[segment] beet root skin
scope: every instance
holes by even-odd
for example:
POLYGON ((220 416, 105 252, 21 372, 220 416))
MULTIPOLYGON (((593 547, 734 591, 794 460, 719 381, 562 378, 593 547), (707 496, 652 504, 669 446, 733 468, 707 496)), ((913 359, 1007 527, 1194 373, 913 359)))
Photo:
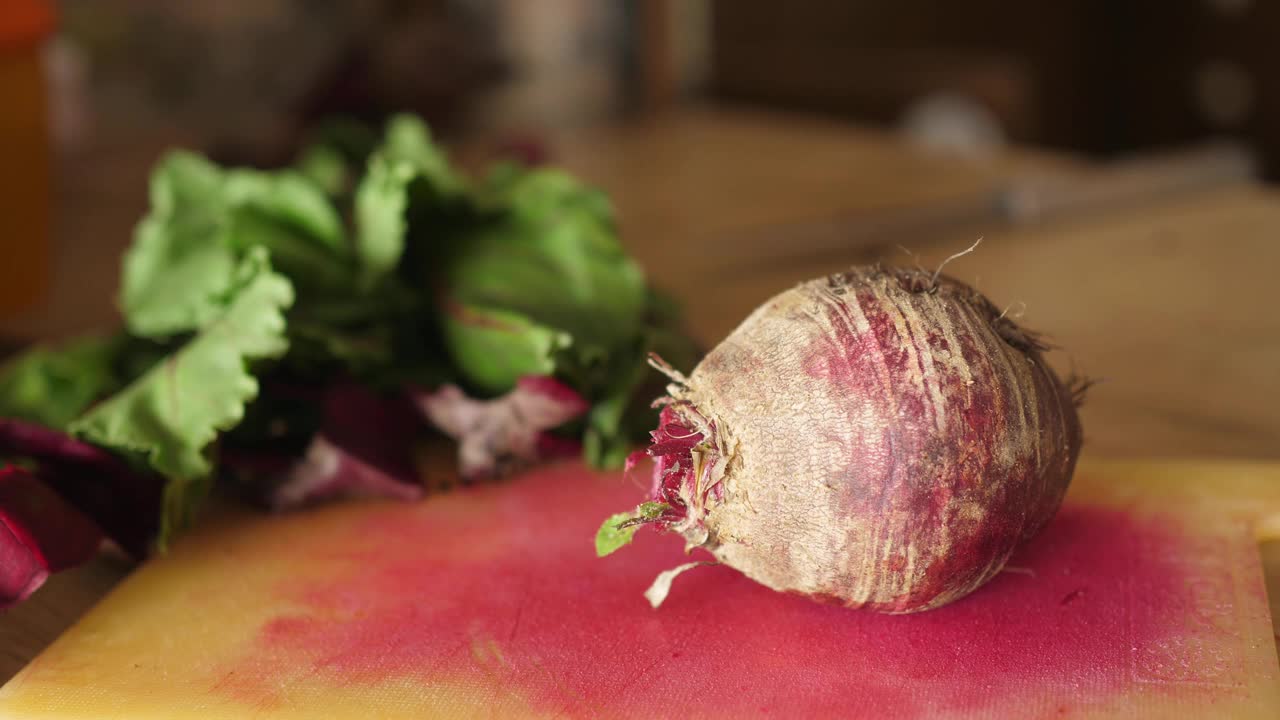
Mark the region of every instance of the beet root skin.
POLYGON ((856 608, 903 614, 938 607, 972 592, 1000 571, 1016 547, 1039 531, 1056 512, 1069 483, 1081 445, 1081 431, 1071 393, 1042 360, 1042 346, 969 286, 922 272, 869 267, 811 281, 776 296, 753 313, 686 378, 676 375, 650 454, 656 457, 653 499, 672 505, 660 523, 767 587, 856 608))

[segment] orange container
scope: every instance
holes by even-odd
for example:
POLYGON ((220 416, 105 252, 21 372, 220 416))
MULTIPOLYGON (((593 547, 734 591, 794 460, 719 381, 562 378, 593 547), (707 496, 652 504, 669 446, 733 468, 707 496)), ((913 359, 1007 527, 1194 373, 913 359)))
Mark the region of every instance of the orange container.
POLYGON ((0 315, 9 315, 37 301, 47 288, 50 274, 51 158, 44 75, 41 59, 42 46, 54 28, 54 14, 49 0, 0 0, 0 159, 0 264, 0 315))

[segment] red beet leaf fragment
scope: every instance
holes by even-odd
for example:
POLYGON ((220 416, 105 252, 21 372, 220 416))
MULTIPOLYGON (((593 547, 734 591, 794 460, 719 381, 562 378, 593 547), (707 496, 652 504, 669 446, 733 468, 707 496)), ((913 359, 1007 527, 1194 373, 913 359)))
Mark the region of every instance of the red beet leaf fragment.
POLYGON ((417 399, 419 406, 432 424, 458 442, 460 471, 464 479, 498 475, 514 467, 522 466, 572 449, 547 432, 580 416, 588 410, 589 405, 576 391, 552 378, 540 376, 521 377, 512 391, 494 400, 478 400, 468 397, 458 386, 446 385, 417 399))
MULTIPOLYGON (((323 402, 323 422, 320 433, 327 442, 359 461, 404 484, 420 485, 414 462, 414 448, 426 428, 414 402, 402 393, 382 394, 355 383, 346 383, 326 389, 323 402)), ((400 496, 399 491, 392 491, 390 497, 400 496)))
POLYGON ((51 573, 79 565, 93 557, 101 542, 101 534, 94 523, 63 500, 29 471, 13 466, 0 468, 0 609, 9 607, 27 598, 42 585, 51 573))
POLYGON ((274 489, 269 499, 271 508, 282 511, 332 500, 350 498, 385 498, 409 501, 419 499, 423 493, 422 487, 391 476, 382 470, 335 445, 323 435, 318 434, 313 438, 303 458, 288 470, 283 483, 274 489))
POLYGON ((227 448, 220 459, 224 465, 248 479, 256 499, 262 500, 274 510, 283 511, 345 498, 384 498, 409 501, 421 498, 423 490, 414 461, 414 449, 426 424, 412 402, 402 394, 381 394, 355 383, 339 383, 318 391, 279 387, 267 388, 268 395, 290 394, 296 400, 316 405, 321 415, 320 429, 312 436, 302 457, 281 450, 227 448))

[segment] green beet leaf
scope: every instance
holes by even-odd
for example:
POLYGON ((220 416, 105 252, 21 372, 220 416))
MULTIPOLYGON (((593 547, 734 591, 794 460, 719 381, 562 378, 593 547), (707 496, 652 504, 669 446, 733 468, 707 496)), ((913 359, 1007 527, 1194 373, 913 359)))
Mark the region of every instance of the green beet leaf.
MULTIPOLYGON (((605 389, 588 414, 583 440, 583 457, 590 466, 601 468, 612 468, 621 466, 632 448, 633 435, 624 424, 629 409, 634 403, 636 393, 650 372, 641 349, 635 349, 631 352, 618 352, 613 368, 607 368, 603 380, 605 389)), ((646 408, 651 398, 645 398, 639 403, 646 408)), ((601 381, 593 382, 589 380, 584 384, 596 384, 601 381)), ((651 423, 640 432, 652 428, 651 423)))
MULTIPOLYGON (((644 276, 637 265, 622 250, 606 204, 601 204, 599 195, 558 170, 508 171, 500 180, 494 181, 483 199, 487 218, 461 235, 445 259, 439 277, 452 303, 516 313, 534 323, 566 333, 584 348, 591 347, 605 358, 634 345, 640 331, 645 302, 644 276)), ((472 367, 461 363, 458 370, 470 380, 476 381, 472 367)))
POLYGON ((635 511, 615 514, 606 519, 597 532, 595 543, 597 557, 606 557, 632 541, 637 527, 644 523, 657 521, 671 507, 665 503, 649 501, 639 505, 635 511))
POLYGON ((296 170, 328 195, 332 197, 342 194, 350 181, 350 173, 345 159, 338 149, 328 144, 317 144, 307 148, 303 151, 295 164, 296 170))
POLYGON ((276 269, 289 277, 300 293, 345 293, 354 283, 353 262, 340 217, 320 188, 300 174, 290 171, 271 173, 249 170, 229 171, 222 191, 227 210, 225 220, 229 230, 224 237, 239 257, 253 247, 266 247, 276 269))
POLYGON ((635 514, 630 512, 624 512, 615 514, 606 519, 599 529, 595 539, 595 546, 597 557, 604 557, 611 554, 631 542, 637 528, 635 525, 623 525, 628 521, 634 519, 635 514))
POLYGON ((470 383, 487 394, 500 394, 512 388, 520 377, 527 375, 551 375, 555 370, 555 354, 569 345, 570 337, 565 333, 536 323, 518 313, 476 306, 454 304, 444 309, 441 325, 445 343, 455 366, 462 369, 470 383))
POLYGON ((294 164, 294 168, 322 189, 332 198, 341 199, 350 193, 355 181, 363 171, 369 157, 374 151, 380 140, 376 131, 367 125, 354 119, 337 116, 324 121, 310 133, 309 142, 300 153, 294 164))
POLYGON ((563 170, 552 168, 529 169, 513 163, 498 164, 489 174, 484 184, 477 193, 479 205, 487 209, 511 212, 528 221, 554 221, 557 215, 566 212, 581 213, 602 224, 612 227, 614 223, 613 209, 607 195, 600 190, 584 185, 576 178, 563 170))
POLYGON ((589 416, 583 447, 585 460, 594 467, 607 468, 620 467, 636 441, 644 438, 658 423, 658 410, 652 407, 652 400, 664 394, 666 378, 650 369, 646 359, 652 352, 678 370, 689 373, 700 355, 698 348, 682 330, 678 311, 671 300, 651 290, 647 304, 645 326, 641 342, 637 348, 620 353, 614 367, 607 370, 609 389, 594 406, 589 416))
POLYGON ((58 347, 35 347, 10 360, 0 368, 0 417, 17 418, 62 430, 93 402, 115 388, 118 383, 115 367, 116 356, 122 343, 120 338, 85 337, 58 347))
POLYGON ((262 246, 269 250, 275 268, 291 277, 295 284, 310 284, 342 289, 350 283, 351 252, 341 218, 321 188, 301 174, 290 170, 272 172, 238 169, 228 172, 223 193, 235 230, 229 235, 234 247, 242 253, 251 247, 262 246))
POLYGON ((223 170, 197 155, 178 151, 164 158, 152 176, 151 209, 136 230, 134 243, 124 258, 121 304, 129 331, 136 335, 155 339, 198 330, 224 311, 237 265, 251 248, 266 247, 277 270, 288 276, 300 292, 342 294, 354 285, 355 267, 341 218, 322 189, 303 174, 290 170, 271 172, 241 169, 223 170))
POLYGON ((121 305, 129 331, 142 337, 162 337, 199 328, 221 312, 225 295, 231 287, 236 264, 235 254, 226 240, 226 208, 222 197, 223 171, 200 156, 177 151, 163 159, 152 176, 150 192, 151 210, 136 228, 134 243, 124 257, 121 287, 121 305))
POLYGON ((393 164, 404 164, 413 168, 416 174, 423 178, 427 186, 440 195, 454 194, 466 190, 466 181, 452 167, 443 148, 432 140, 429 129, 419 118, 409 115, 396 115, 388 124, 383 143, 378 152, 393 164))
POLYGON ((433 142, 425 125, 417 118, 401 114, 389 122, 383 143, 369 159, 366 171, 355 192, 354 208, 356 232, 356 250, 362 269, 365 286, 371 285, 398 265, 405 250, 410 208, 414 193, 434 199, 455 197, 465 190, 467 184, 451 167, 443 150, 433 142))
POLYGON ((409 185, 416 176, 415 170, 409 163, 392 161, 381 155, 376 155, 370 159, 367 172, 361 181, 355 195, 355 213, 357 250, 365 283, 370 284, 396 267, 404 251, 407 228, 406 213, 409 200, 409 185))
POLYGON ((321 188, 301 174, 291 171, 268 172, 240 169, 228 172, 223 192, 227 205, 233 208, 251 208, 273 218, 282 225, 294 228, 313 244, 327 249, 339 257, 348 253, 342 221, 321 188))
POLYGON ((287 279, 271 269, 265 249, 252 249, 235 273, 233 294, 224 311, 185 345, 114 396, 101 403, 71 425, 72 432, 94 444, 144 459, 168 479, 158 542, 163 547, 172 533, 186 526, 196 505, 204 498, 212 468, 206 450, 220 431, 234 427, 243 418, 246 404, 258 394, 258 383, 245 365, 249 360, 280 357, 286 350, 284 310, 293 302, 293 288, 287 279))

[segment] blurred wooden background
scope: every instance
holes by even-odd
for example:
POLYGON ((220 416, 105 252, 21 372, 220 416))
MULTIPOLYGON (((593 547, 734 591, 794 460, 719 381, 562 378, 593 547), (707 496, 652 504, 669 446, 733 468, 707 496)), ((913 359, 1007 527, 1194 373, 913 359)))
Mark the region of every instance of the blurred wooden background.
POLYGON ((1280 4, 1245 0, 1064 0, 1047 3, 1011 3, 989 0, 954 3, 943 0, 901 0, 894 2, 848 2, 812 0, 787 4, 785 10, 766 0, 720 0, 713 3, 709 88, 719 97, 758 104, 804 108, 865 121, 896 124, 930 97, 961 97, 977 103, 1012 141, 1102 155, 1176 146, 1213 136, 1235 138, 1258 147, 1270 176, 1280 172, 1280 68, 1275 61, 1274 41, 1280 31, 1280 4))

